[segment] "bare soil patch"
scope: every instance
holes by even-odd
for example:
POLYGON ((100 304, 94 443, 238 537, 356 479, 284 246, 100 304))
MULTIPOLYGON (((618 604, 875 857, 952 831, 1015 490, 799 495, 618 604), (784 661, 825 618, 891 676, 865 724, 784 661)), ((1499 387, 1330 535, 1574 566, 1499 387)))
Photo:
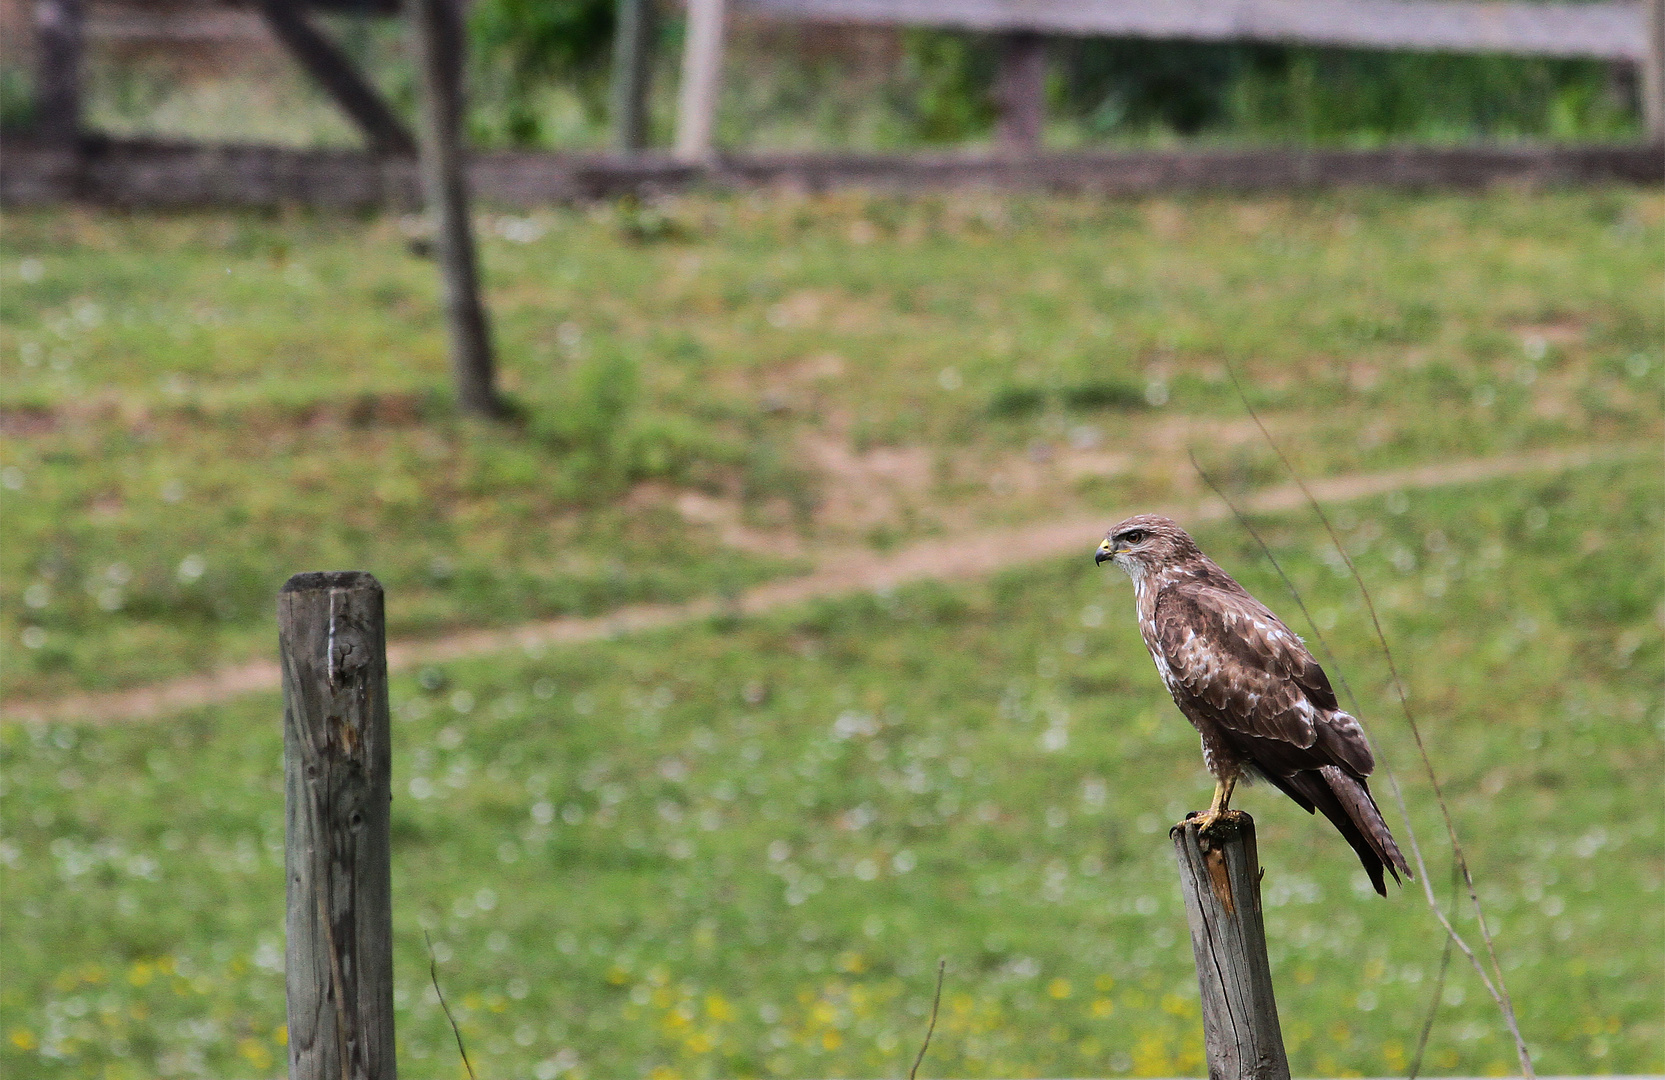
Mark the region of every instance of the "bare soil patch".
MULTIPOLYGON (((883 553, 864 547, 831 548, 811 553, 816 567, 804 576, 759 585, 739 597, 735 605, 743 613, 754 614, 817 597, 893 588, 917 580, 977 578, 1015 565, 1077 552, 1087 559, 1107 522, 1079 510, 1050 520, 964 533, 917 542, 883 553)), ((152 719, 219 702, 243 694, 276 690, 280 672, 273 661, 257 661, 159 685, 109 693, 79 694, 53 700, 12 702, 0 709, 0 720, 30 722, 69 721, 114 722, 152 719)), ((561 618, 509 628, 468 632, 422 641, 400 641, 389 644, 389 665, 394 671, 517 648, 538 648, 655 628, 709 616, 720 610, 717 600, 700 600, 683 605, 633 605, 596 618, 561 618)), ((1574 468, 1599 460, 1656 452, 1654 447, 1595 445, 1445 463, 1311 481, 1307 486, 1321 502, 1343 502, 1404 489, 1421 489, 1476 482, 1509 475, 1574 468)), ((1300 509, 1306 498, 1295 484, 1280 484, 1243 496, 1243 506, 1258 513, 1300 509)), ((1148 508, 1190 522, 1220 519, 1230 512, 1219 499, 1206 499, 1148 508)))

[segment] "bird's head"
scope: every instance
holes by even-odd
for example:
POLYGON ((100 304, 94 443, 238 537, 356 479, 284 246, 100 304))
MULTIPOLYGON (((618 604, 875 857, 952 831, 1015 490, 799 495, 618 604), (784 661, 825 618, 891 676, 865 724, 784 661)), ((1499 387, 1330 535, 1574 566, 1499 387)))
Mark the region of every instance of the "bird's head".
POLYGON ((1111 561, 1136 581, 1150 571, 1187 560, 1198 553, 1198 549, 1188 534, 1172 519, 1156 514, 1142 514, 1127 519, 1111 528, 1096 551, 1095 563, 1111 561))

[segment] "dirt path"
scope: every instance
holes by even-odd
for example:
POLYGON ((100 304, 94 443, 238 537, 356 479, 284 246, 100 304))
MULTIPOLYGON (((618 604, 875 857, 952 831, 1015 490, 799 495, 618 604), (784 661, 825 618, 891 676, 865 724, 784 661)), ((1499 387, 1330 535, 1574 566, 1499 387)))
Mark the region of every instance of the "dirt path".
MULTIPOLYGON (((822 596, 889 588, 923 579, 974 579, 1010 566, 1076 552, 1087 559, 1109 520, 1101 514, 995 529, 913 543, 886 554, 855 548, 825 551, 808 575, 756 586, 738 598, 738 608, 748 615, 822 596)), ((29 722, 68 721, 106 722, 151 719, 250 693, 276 691, 280 674, 275 661, 256 661, 170 682, 130 690, 10 703, 0 709, 0 720, 29 722)), ((704 599, 684 604, 631 606, 595 618, 561 618, 509 628, 465 632, 426 641, 398 641, 388 644, 388 664, 393 671, 502 651, 586 641, 694 620, 718 612, 717 600, 704 599)), ((1428 489, 1538 471, 1556 471, 1643 453, 1657 453, 1657 447, 1594 446, 1452 462, 1372 474, 1359 474, 1308 482, 1315 497, 1325 503, 1343 502, 1402 489, 1428 489)), ((1294 484, 1260 490, 1241 499, 1244 509, 1260 512, 1288 511, 1302 506, 1305 498, 1294 484)), ((1219 519, 1230 512, 1220 500, 1211 497, 1191 504, 1150 508, 1189 523, 1219 519)))

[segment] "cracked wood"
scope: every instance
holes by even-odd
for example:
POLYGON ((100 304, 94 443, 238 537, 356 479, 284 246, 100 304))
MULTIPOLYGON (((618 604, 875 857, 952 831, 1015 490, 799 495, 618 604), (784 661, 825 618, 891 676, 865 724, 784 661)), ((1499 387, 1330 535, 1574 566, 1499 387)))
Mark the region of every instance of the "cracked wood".
POLYGON ((389 813, 391 764, 383 592, 377 580, 366 572, 296 574, 281 590, 278 606, 285 734, 287 990, 290 1080, 393 1080, 395 1072, 392 976, 389 813))
POLYGON ((1242 811, 1228 811, 1204 833, 1194 819, 1183 820, 1172 828, 1200 987, 1206 1057, 1211 1080, 1289 1080, 1290 1073, 1279 1024, 1267 956, 1260 897, 1260 877, 1253 819, 1242 811))

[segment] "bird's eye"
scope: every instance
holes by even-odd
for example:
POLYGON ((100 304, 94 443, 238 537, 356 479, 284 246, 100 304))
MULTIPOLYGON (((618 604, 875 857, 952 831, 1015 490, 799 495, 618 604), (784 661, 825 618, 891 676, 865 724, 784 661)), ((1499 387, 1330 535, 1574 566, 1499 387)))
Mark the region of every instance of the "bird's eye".
POLYGON ((1123 534, 1123 539, 1130 544, 1138 544, 1143 542, 1146 537, 1146 533, 1142 530, 1132 530, 1123 534))

